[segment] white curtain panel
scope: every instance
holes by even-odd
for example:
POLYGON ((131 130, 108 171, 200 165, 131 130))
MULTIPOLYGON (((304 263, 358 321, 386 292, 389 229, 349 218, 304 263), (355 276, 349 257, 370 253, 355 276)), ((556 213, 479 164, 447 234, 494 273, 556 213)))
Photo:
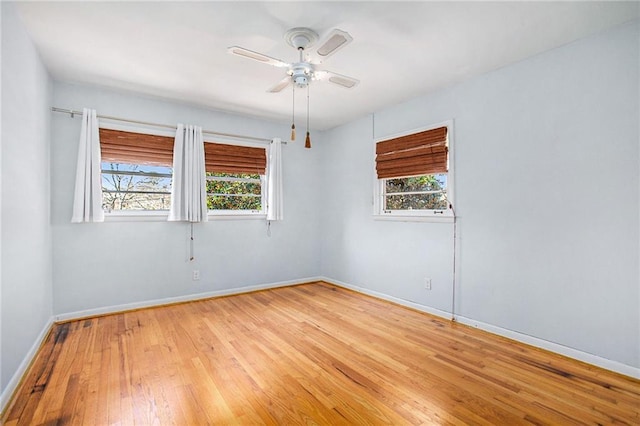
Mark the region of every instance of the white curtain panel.
POLYGON ((102 204, 101 171, 101 159, 99 135, 99 129, 96 111, 92 109, 84 108, 83 112, 78 154, 73 208, 72 223, 93 222, 104 222, 104 215, 102 204))
POLYGON ((175 138, 173 156, 173 179, 171 197, 171 205, 168 220, 173 221, 202 222, 207 220, 206 175, 204 153, 204 144, 201 127, 189 125, 178 124, 175 138))
POLYGON ((281 139, 275 138, 270 142, 269 155, 267 167, 267 207, 266 209, 268 221, 274 221, 283 220, 283 193, 282 170, 281 143, 281 139))

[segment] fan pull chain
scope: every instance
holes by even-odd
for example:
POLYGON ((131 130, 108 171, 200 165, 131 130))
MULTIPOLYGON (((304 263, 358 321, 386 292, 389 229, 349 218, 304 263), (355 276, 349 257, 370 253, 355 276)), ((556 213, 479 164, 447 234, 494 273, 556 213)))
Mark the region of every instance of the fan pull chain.
POLYGON ((310 106, 309 100, 310 84, 308 84, 307 87, 307 128, 305 144, 305 148, 310 149, 311 147, 311 142, 309 128, 309 121, 310 111, 309 104, 310 106))
POLYGON ((291 141, 295 141, 296 134, 295 127, 295 85, 296 87, 295 81, 293 85, 292 83, 292 98, 293 96, 292 103, 292 116, 291 135, 291 141))

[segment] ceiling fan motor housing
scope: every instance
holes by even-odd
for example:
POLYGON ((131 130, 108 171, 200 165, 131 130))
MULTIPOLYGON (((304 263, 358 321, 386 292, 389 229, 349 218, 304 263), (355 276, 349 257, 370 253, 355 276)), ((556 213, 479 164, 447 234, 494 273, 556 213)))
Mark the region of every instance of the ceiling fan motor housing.
POLYGON ((301 62, 299 63, 293 64, 289 71, 289 75, 291 75, 293 82, 299 87, 306 87, 313 78, 314 69, 312 64, 305 62, 301 62))

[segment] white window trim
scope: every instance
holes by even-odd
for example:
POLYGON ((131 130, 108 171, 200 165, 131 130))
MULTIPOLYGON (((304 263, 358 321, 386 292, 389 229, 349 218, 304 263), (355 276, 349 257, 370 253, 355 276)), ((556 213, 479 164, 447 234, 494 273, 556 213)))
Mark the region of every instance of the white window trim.
MULTIPOLYGON (((104 210, 105 222, 125 222, 129 221, 133 222, 144 221, 148 221, 152 222, 159 221, 167 221, 168 215, 168 210, 145 211, 125 210, 110 211, 104 210)), ((145 134, 170 137, 175 137, 175 130, 162 129, 150 126, 146 127, 135 125, 122 124, 110 122, 108 119, 99 119, 99 128, 145 134)))
MULTIPOLYGON (((168 211, 117 211, 109 214, 105 213, 105 222, 168 222, 168 211)), ((214 213, 210 212, 207 216, 209 221, 228 220, 266 220, 266 214, 253 212, 239 213, 232 211, 229 213, 231 211, 221 211, 214 213)))
POLYGON ((105 212, 105 222, 132 222, 147 221, 151 222, 164 221, 166 222, 168 218, 168 210, 144 211, 139 211, 131 210, 125 211, 121 210, 119 211, 105 212))
MULTIPOLYGON (((223 220, 236 219, 259 219, 266 220, 266 213, 265 209, 266 203, 266 175, 260 175, 261 185, 261 203, 262 209, 258 211, 256 210, 251 211, 245 210, 208 210, 208 219, 219 219, 223 220)), ((263 148, 266 150, 267 160, 269 157, 270 144, 265 146, 265 143, 242 141, 235 141, 231 139, 219 138, 213 138, 209 137, 204 139, 204 143, 214 143, 232 145, 263 148)))
POLYGON ((386 211, 383 209, 384 203, 383 197, 384 195, 383 180, 377 177, 375 157, 376 157, 376 147, 377 143, 386 140, 421 132, 440 127, 447 127, 448 149, 447 196, 448 202, 455 207, 454 188, 455 167, 454 154, 454 124, 453 120, 447 120, 442 122, 431 124, 427 126, 396 134, 389 135, 374 139, 373 148, 373 220, 380 220, 416 222, 454 222, 454 215, 452 210, 448 208, 444 210, 396 210, 386 211))

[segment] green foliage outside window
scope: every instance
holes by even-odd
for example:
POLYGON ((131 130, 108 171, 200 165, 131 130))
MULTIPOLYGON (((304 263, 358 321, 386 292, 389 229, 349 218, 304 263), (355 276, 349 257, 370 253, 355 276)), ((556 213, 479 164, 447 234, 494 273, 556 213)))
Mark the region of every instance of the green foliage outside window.
POLYGON ((437 174, 435 175, 427 175, 404 178, 389 179, 385 180, 385 210, 441 210, 446 209, 448 204, 446 198, 446 187, 447 183, 446 174, 437 174))
POLYGON ((208 172, 206 188, 207 192, 207 205, 209 210, 261 210, 262 205, 260 176, 258 174, 222 173, 214 173, 208 172))

